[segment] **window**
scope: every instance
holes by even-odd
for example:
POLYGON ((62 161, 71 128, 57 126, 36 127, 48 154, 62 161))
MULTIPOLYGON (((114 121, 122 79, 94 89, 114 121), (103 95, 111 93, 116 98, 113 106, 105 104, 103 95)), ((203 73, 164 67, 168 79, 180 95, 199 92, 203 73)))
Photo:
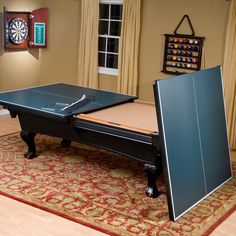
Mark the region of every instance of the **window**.
POLYGON ((105 0, 100 1, 99 10, 99 26, 98 53, 98 57, 99 73, 118 75, 118 58, 119 54, 118 52, 119 46, 119 42, 121 30, 122 18, 122 1, 118 0, 105 0))

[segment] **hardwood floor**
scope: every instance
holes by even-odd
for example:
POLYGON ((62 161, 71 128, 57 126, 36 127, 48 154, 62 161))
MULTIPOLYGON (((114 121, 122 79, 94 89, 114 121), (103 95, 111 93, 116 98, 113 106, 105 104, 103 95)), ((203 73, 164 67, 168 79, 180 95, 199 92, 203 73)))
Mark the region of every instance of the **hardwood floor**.
MULTIPOLYGON (((0 195, 0 236, 62 236, 104 236, 107 235, 100 232, 66 219, 28 205, 0 195)), ((0 136, 15 132, 21 130, 17 119, 11 119, 9 115, 0 116, 0 136)))
MULTIPOLYGON (((100 232, 71 221, 65 219, 61 217, 55 215, 30 206, 0 195, 0 236, 68 236, 98 236, 107 235, 100 232)), ((211 236, 236 236, 236 211, 231 215, 220 225, 212 232, 211 236)), ((9 133, 15 132, 20 130, 18 119, 11 119, 9 115, 0 116, 0 136, 5 135, 9 133)), ((232 160, 236 161, 236 150, 231 155, 232 160)))
POLYGON ((30 206, 0 195, 0 236, 63 236, 98 236, 107 235, 89 228, 74 222, 70 221, 58 216, 46 212, 36 208, 30 206))

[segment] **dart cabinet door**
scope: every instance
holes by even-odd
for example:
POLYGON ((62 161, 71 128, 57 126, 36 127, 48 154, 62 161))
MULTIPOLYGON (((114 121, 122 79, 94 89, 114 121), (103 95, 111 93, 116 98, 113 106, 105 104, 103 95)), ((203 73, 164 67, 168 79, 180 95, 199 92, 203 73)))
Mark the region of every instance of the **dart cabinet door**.
POLYGON ((30 31, 29 35, 30 39, 29 42, 29 46, 35 48, 46 48, 47 46, 47 34, 48 14, 48 9, 46 8, 42 8, 32 11, 31 15, 30 16, 30 31))

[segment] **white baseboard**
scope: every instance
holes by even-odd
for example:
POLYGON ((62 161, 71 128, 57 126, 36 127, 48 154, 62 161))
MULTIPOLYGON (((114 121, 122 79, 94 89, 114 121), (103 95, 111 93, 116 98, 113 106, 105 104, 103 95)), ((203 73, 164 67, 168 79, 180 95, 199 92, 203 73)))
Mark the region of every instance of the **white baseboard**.
POLYGON ((0 109, 0 116, 4 115, 8 115, 9 113, 10 112, 6 109, 0 109))

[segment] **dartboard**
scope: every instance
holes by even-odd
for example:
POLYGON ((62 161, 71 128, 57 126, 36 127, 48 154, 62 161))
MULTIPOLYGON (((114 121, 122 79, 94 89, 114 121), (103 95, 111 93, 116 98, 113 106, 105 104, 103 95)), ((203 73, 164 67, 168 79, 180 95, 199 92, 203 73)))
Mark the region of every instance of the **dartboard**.
POLYGON ((16 44, 20 44, 24 42, 27 39, 28 35, 28 28, 27 24, 25 20, 21 18, 15 18, 10 22, 9 27, 9 37, 12 42, 16 44))

